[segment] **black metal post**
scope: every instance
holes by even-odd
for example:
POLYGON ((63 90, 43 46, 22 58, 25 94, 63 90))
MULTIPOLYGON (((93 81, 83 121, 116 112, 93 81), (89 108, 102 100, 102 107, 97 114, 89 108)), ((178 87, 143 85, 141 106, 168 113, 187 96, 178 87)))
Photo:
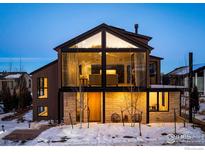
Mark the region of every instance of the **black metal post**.
POLYGON ((2 127, 2 131, 5 132, 5 129, 3 124, 2 127))
POLYGON ((174 107, 174 133, 176 136, 176 111, 174 107))
POLYGON ((72 130, 73 128, 73 124, 71 114, 69 111, 70 124, 71 122, 72 130))
POLYGON ((90 115, 90 110, 88 106, 87 109, 87 116, 88 128, 89 128, 90 115))
POLYGON ((142 136, 141 126, 142 116, 142 112, 140 113, 139 126, 140 136, 142 136))
POLYGON ((102 52, 101 56, 103 57, 101 57, 102 63, 101 61, 102 67, 102 87, 103 91, 102 95, 103 93, 103 99, 102 97, 103 103, 103 123, 105 123, 105 93, 106 89, 105 91, 106 87, 106 49, 105 51, 106 47, 106 33, 104 29, 102 32, 102 49, 101 54, 102 52))
POLYGON ((192 104, 191 97, 190 96, 192 91, 193 85, 193 53, 191 52, 189 52, 189 122, 192 123, 192 104))
POLYGON ((123 111, 121 111, 121 114, 123 126, 124 126, 124 122, 123 111))
POLYGON ((146 94, 147 95, 146 99, 147 97, 146 102, 146 123, 149 123, 149 92, 148 90, 146 94))

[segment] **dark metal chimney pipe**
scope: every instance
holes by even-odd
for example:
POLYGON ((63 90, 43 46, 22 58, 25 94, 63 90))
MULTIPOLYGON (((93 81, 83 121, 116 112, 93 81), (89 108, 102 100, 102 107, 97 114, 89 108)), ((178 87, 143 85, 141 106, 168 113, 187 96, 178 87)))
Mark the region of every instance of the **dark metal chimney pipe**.
POLYGON ((139 25, 137 24, 134 25, 135 30, 135 34, 138 34, 138 29, 139 25))

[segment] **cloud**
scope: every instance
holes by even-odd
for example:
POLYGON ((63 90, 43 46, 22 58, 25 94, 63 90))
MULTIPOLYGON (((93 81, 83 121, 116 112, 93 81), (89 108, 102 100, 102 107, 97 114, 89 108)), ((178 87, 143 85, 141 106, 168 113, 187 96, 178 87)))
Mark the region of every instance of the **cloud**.
POLYGON ((42 62, 51 61, 55 59, 56 58, 50 58, 36 57, 0 57, 0 63, 10 63, 21 62, 19 61, 24 62, 42 62))

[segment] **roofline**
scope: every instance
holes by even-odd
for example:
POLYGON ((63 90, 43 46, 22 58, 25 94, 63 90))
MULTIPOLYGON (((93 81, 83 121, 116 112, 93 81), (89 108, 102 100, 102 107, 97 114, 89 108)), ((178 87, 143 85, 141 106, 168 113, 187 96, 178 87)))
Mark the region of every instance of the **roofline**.
POLYGON ((34 70, 34 71, 29 74, 32 75, 46 68, 51 65, 56 63, 57 61, 58 63, 58 59, 55 60, 41 67, 36 70, 34 70))
POLYGON ((140 37, 149 41, 150 39, 151 41, 152 37, 145 35, 137 33, 137 34, 133 32, 128 31, 124 29, 113 26, 107 25, 110 27, 115 29, 120 30, 123 32, 128 33, 130 35, 132 35, 136 37, 140 37))
POLYGON ((107 24, 103 23, 85 32, 80 34, 73 38, 72 38, 65 42, 55 47, 54 50, 58 51, 58 49, 70 42, 74 41, 75 39, 79 39, 78 38, 83 36, 87 34, 87 33, 91 33, 101 27, 103 27, 107 24))
MULTIPOLYGON (((64 46, 70 42, 72 42, 79 39, 80 38, 88 34, 96 31, 101 28, 106 28, 110 30, 112 30, 116 33, 118 33, 118 35, 122 35, 127 38, 128 37, 124 35, 127 35, 124 33, 129 33, 129 35, 132 35, 136 37, 140 37, 144 39, 147 39, 148 41, 153 38, 144 35, 132 33, 132 32, 125 31, 125 30, 120 28, 108 25, 104 23, 103 23, 99 25, 83 33, 82 33, 79 35, 61 44, 54 48, 54 50, 59 51, 57 50, 64 46), (120 33, 122 34, 119 34, 120 33)), ((150 46, 139 41, 138 40, 139 45, 140 45, 144 47, 149 49, 150 51, 154 49, 154 48, 150 46), (142 45, 143 44, 145 45, 142 45)), ((133 40, 134 42, 137 40, 133 40)))
POLYGON ((11 72, 4 71, 0 72, 0 73, 4 73, 17 74, 29 74, 26 72, 11 72))
POLYGON ((157 59, 163 60, 164 58, 152 55, 149 56, 157 59))

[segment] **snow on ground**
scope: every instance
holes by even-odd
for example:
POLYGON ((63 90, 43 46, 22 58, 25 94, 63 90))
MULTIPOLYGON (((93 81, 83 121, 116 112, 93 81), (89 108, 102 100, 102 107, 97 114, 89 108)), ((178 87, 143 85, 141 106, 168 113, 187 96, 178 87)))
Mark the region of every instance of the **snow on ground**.
POLYGON ((147 125, 142 125, 142 136, 139 136, 139 131, 138 124, 135 125, 135 127, 131 127, 130 124, 126 124, 124 127, 120 124, 109 123, 103 124, 91 123, 90 128, 87 128, 87 124, 85 122, 80 130, 80 125, 74 125, 74 128, 68 125, 59 126, 51 128, 41 133, 38 137, 31 141, 26 142, 25 145, 40 145, 38 146, 47 145, 63 145, 61 146, 70 145, 119 145, 150 145, 171 145, 167 143, 173 143, 173 145, 205 145, 205 133, 199 128, 193 128, 190 123, 184 129, 183 124, 179 123, 177 125, 177 136, 173 136, 174 130, 174 123, 154 123, 147 125))
POLYGON ((199 106, 200 104, 200 108, 199 112, 201 112, 205 111, 205 103, 200 103, 199 106))
POLYGON ((197 119, 201 121, 205 122, 205 115, 196 114, 195 117, 197 119))
MULTIPOLYGON (((0 119, 0 124, 5 126, 5 132, 2 132, 0 127, 0 145, 30 145, 28 146, 36 145, 40 146, 45 145, 60 145, 64 146, 69 145, 130 145, 128 146, 135 145, 171 145, 168 143, 173 143, 173 145, 205 145, 205 133, 201 129, 197 127, 193 128, 191 124, 187 124, 184 128, 182 123, 177 123, 177 136, 173 136, 174 130, 174 123, 160 123, 142 124, 142 136, 139 135, 139 129, 138 124, 135 124, 135 127, 131 127, 127 122, 123 128, 122 123, 114 124, 116 123, 108 123, 104 124, 90 123, 90 128, 87 128, 87 123, 83 123, 83 127, 80 129, 80 124, 74 125, 74 129, 69 125, 65 125, 53 127, 41 133, 38 137, 33 140, 25 142, 25 143, 9 141, 2 140, 3 137, 7 135, 11 132, 16 129, 28 129, 28 121, 32 119, 32 111, 29 111, 23 116, 26 121, 22 123, 17 123, 17 119, 10 121, 1 121, 0 119)), ((48 124, 48 121, 42 121, 40 122, 32 122, 31 127, 36 128, 43 124, 48 124)))
POLYGON ((26 113, 23 117, 26 121, 32 121, 33 119, 33 110, 30 110, 30 111, 26 113))
POLYGON ((199 112, 195 115, 195 118, 204 122, 205 122, 205 113, 204 115, 205 111, 205 103, 201 103, 199 104, 200 106, 199 112))
MULTIPOLYGON (((0 117, 0 145, 4 145, 5 141, 1 139, 4 137, 9 134, 13 131, 17 129, 28 129, 29 127, 28 121, 31 121, 32 119, 33 114, 32 110, 29 111, 22 117, 26 120, 23 122, 17 122, 17 119, 16 119, 9 121, 2 121, 1 119, 6 116, 14 114, 15 113, 11 113, 1 114, 0 117), (4 125, 4 127, 5 131, 3 133, 2 129, 2 125, 4 125)), ((42 121, 40 122, 35 122, 31 123, 31 127, 33 128, 37 128, 42 124, 48 124, 48 122, 42 121)))

